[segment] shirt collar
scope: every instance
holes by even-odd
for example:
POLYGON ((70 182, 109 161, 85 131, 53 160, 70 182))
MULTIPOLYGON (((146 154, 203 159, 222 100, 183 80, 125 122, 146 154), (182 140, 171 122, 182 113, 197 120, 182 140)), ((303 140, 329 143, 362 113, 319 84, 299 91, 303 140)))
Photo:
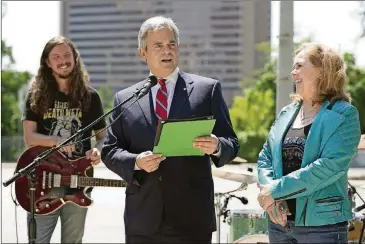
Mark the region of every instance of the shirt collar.
MULTIPOLYGON (((163 79, 167 80, 166 81, 166 83, 170 82, 175 84, 177 81, 179 72, 179 68, 177 66, 176 68, 171 74, 166 77, 163 77, 163 79)), ((153 75, 151 71, 150 72, 150 76, 153 75)), ((158 80, 162 78, 159 77, 157 77, 158 80)))

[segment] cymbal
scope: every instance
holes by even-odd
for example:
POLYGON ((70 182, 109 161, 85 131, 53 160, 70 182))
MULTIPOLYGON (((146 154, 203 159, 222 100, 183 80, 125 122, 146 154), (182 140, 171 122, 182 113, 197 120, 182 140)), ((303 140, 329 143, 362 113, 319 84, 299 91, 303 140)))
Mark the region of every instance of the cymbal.
POLYGON ((243 183, 251 184, 252 183, 256 183, 257 181, 256 176, 252 173, 248 171, 243 173, 237 173, 220 170, 212 170, 213 177, 214 176, 220 178, 238 182, 243 183))
POLYGON ((233 159, 232 162, 242 163, 246 163, 248 161, 246 159, 239 157, 237 157, 233 159))
POLYGON ((365 149, 365 134, 363 134, 362 136, 361 134, 360 142, 358 146, 359 151, 361 149, 365 149))

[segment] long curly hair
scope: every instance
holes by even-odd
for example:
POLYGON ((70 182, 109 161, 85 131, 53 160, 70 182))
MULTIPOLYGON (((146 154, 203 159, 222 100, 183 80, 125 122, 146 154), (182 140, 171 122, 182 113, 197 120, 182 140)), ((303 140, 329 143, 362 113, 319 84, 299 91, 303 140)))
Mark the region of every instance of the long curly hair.
POLYGON ((70 97, 69 104, 70 108, 80 107, 84 111, 89 109, 91 97, 89 86, 89 77, 85 69, 81 58, 74 44, 68 38, 61 36, 57 36, 48 41, 43 50, 40 61, 40 66, 37 74, 35 78, 31 83, 29 93, 30 91, 30 108, 36 113, 42 115, 47 112, 47 109, 53 105, 55 95, 58 89, 56 79, 54 78, 52 69, 46 64, 50 53, 54 47, 60 44, 66 44, 71 48, 75 62, 74 68, 71 75, 68 79, 68 85, 71 96, 70 97))

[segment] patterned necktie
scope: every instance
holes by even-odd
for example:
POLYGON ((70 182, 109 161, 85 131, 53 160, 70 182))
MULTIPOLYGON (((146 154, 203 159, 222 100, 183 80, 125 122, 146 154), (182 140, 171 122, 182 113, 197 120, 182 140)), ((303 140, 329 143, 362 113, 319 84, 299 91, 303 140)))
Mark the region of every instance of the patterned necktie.
POLYGON ((168 97, 167 90, 165 82, 167 80, 163 79, 161 79, 158 81, 161 87, 158 89, 156 97, 156 115, 159 120, 166 120, 168 116, 167 115, 168 97))

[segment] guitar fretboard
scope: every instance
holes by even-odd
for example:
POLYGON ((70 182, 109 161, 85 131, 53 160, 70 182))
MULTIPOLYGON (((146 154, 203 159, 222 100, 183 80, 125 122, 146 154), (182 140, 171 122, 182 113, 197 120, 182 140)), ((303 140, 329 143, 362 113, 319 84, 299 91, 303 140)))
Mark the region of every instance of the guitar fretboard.
POLYGON ((127 186, 127 182, 123 180, 119 180, 107 179, 100 178, 82 177, 78 177, 78 184, 76 184, 80 187, 125 187, 127 186))

